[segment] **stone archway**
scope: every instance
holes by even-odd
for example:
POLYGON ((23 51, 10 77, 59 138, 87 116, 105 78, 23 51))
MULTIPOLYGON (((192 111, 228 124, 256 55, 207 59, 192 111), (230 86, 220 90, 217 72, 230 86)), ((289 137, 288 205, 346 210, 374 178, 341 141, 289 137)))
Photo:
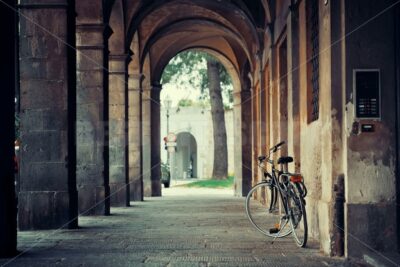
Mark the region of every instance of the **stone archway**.
POLYGON ((175 177, 179 179, 193 178, 197 178, 197 168, 198 164, 197 151, 197 142, 195 138, 191 133, 187 132, 182 132, 177 134, 177 144, 176 151, 174 157, 173 163, 175 166, 175 173, 172 174, 172 177, 175 177))

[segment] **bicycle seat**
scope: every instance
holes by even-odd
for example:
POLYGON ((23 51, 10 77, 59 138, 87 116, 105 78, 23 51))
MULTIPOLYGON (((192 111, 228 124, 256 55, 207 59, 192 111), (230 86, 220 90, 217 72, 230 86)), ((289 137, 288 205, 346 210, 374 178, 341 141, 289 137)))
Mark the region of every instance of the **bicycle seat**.
POLYGON ((266 158, 266 156, 259 156, 258 159, 260 161, 264 161, 266 158))
POLYGON ((280 157, 278 160, 278 164, 283 164, 293 162, 293 158, 289 156, 285 157, 280 157))

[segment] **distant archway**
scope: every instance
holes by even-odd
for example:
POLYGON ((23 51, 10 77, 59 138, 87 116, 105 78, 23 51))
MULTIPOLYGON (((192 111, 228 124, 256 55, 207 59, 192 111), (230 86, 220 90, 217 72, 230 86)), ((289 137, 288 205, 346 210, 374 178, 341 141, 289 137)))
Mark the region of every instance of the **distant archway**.
POLYGON ((192 178, 197 178, 197 143, 195 137, 191 133, 187 132, 182 132, 177 135, 177 145, 176 150, 173 161, 174 171, 173 176, 179 179, 192 178))

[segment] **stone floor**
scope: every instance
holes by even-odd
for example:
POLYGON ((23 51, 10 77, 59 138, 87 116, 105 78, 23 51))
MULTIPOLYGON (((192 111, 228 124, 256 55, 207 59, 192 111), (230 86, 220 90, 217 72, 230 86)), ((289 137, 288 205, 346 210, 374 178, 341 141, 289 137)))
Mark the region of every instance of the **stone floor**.
POLYGON ((297 248, 291 237, 277 240, 273 245, 270 239, 259 234, 250 224, 245 215, 243 198, 232 197, 231 190, 191 189, 179 187, 164 189, 164 197, 147 199, 128 208, 112 208, 112 216, 84 217, 79 218, 81 228, 76 230, 40 231, 19 233, 19 250, 24 252, 16 259, 0 260, 0 266, 186 266, 319 266, 344 266, 349 264, 340 259, 334 259, 322 256, 315 241, 306 249, 297 248))

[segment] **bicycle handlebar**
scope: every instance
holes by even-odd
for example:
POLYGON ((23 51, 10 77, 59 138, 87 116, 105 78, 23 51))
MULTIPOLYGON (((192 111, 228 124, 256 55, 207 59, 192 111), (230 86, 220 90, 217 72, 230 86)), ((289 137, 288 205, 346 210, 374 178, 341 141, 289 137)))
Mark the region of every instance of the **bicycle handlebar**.
POLYGON ((270 151, 276 152, 279 147, 285 144, 285 141, 281 141, 281 142, 271 148, 270 151))
POLYGON ((270 147, 269 154, 268 156, 259 156, 258 159, 260 162, 260 163, 265 160, 267 159, 269 163, 273 164, 273 160, 272 162, 270 159, 271 152, 272 153, 276 152, 279 147, 285 144, 285 141, 281 141, 281 142, 277 144, 271 148, 270 147))

